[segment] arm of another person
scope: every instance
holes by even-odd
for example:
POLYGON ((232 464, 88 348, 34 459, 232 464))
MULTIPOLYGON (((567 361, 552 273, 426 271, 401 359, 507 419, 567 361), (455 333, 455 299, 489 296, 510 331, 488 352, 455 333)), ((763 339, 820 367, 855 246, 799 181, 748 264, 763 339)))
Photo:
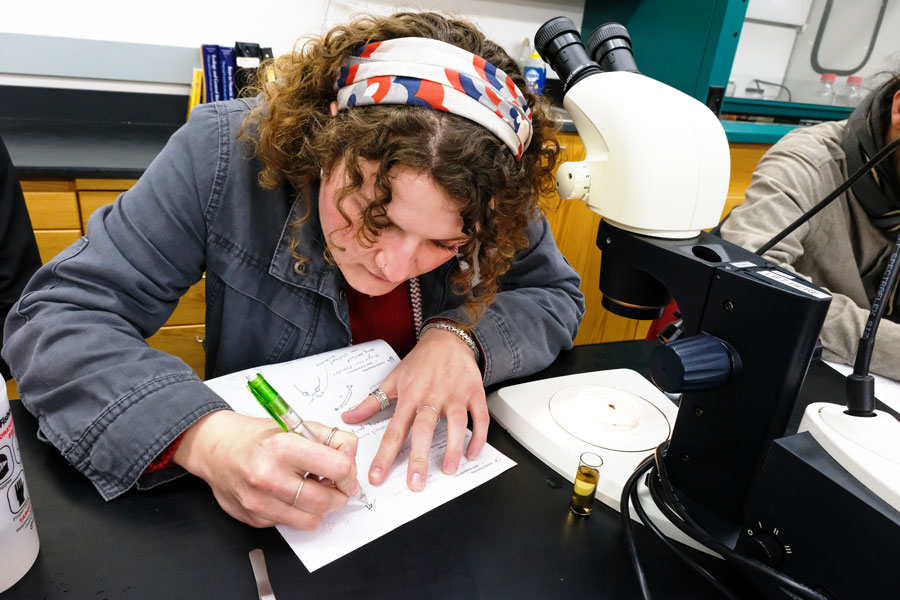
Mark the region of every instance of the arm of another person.
MULTIPOLYGON (((0 334, 6 317, 13 305, 19 298, 28 280, 41 265, 41 260, 19 180, 3 141, 0 139, 0 334)), ((5 362, 0 358, 0 372, 5 380, 10 378, 10 372, 5 362)), ((2 334, 0 336, 0 350, 2 350, 2 334)))
MULTIPOLYGON (((752 251, 757 249, 832 191, 845 179, 837 164, 809 154, 797 147, 804 142, 790 141, 790 145, 783 141, 773 146, 759 162, 742 204, 734 208, 721 227, 721 237, 752 251)), ((859 339, 863 332, 869 311, 859 306, 848 296, 830 290, 833 297, 821 335, 826 359, 849 364, 853 364, 859 339)), ((900 346, 900 324, 885 320, 880 323, 871 365, 871 371, 900 380, 900 363, 896 359, 900 346)), ((798 271, 794 264, 804 253, 810 238, 820 234, 815 228, 818 219, 814 217, 766 253, 766 258, 808 279, 808 275, 798 271)), ((834 203, 845 202, 844 197, 839 197, 834 203)), ((847 275, 859 277, 858 272, 847 275)))

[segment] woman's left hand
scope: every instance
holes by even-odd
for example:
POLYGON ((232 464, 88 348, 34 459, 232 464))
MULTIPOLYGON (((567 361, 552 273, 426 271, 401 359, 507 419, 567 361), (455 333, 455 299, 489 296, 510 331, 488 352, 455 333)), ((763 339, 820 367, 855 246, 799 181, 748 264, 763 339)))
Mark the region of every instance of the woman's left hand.
MULTIPOLYGON (((447 417, 447 441, 441 470, 446 474, 456 473, 463 452, 467 426, 467 413, 471 413, 473 424, 472 436, 466 448, 466 459, 476 459, 486 443, 489 420, 481 374, 471 350, 455 333, 432 327, 424 333, 414 348, 379 386, 396 405, 394 414, 385 430, 380 446, 369 470, 369 481, 377 486, 385 480, 396 457, 411 430, 411 448, 407 474, 407 487, 415 492, 424 489, 428 471, 429 457, 434 430, 441 417, 447 417)), ((370 394, 359 406, 342 414, 345 423, 360 423, 381 410, 377 399, 370 394)))

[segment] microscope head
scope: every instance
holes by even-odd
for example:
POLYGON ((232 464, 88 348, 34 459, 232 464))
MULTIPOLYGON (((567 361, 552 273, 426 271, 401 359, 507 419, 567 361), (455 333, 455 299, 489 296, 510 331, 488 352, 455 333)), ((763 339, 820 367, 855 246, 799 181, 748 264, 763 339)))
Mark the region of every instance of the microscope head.
POLYGON ((568 18, 559 17, 546 22, 535 35, 535 45, 542 57, 556 71, 563 83, 564 95, 563 103, 583 141, 586 151, 585 161, 562 163, 557 172, 557 188, 561 197, 582 200, 611 224, 631 232, 661 238, 690 238, 718 223, 727 193, 730 171, 730 155, 725 133, 717 117, 701 102, 667 85, 640 74, 634 61, 627 32, 621 25, 607 24, 597 29, 590 38, 590 58, 581 43, 579 32, 568 18))

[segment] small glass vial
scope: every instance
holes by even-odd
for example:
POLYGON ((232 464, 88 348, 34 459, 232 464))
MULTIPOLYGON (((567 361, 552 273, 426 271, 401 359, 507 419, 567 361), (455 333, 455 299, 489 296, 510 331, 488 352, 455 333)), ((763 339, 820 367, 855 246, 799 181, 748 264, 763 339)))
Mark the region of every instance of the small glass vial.
POLYGON ((592 512, 597 484, 599 479, 599 470, 603 463, 602 459, 598 454, 591 452, 584 452, 579 458, 579 463, 575 478, 574 486, 569 509, 576 515, 589 518, 592 512))

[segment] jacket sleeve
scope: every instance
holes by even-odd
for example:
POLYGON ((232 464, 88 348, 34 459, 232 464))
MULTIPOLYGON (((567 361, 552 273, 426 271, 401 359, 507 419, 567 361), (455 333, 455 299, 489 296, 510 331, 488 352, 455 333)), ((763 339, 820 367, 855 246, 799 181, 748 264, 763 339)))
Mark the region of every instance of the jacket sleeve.
MULTIPOLYGON (((229 407, 179 359, 149 347, 144 341, 168 319, 183 292, 201 278, 205 263, 207 212, 215 205, 227 171, 227 122, 211 104, 195 108, 188 124, 177 131, 133 188, 91 216, 85 235, 37 272, 10 314, 6 327, 3 353, 17 381, 24 406, 39 419, 39 436, 53 444, 72 465, 87 476, 107 501, 133 487, 150 462, 192 423, 210 411, 229 407)), ((169 468, 168 474, 152 473, 140 484, 153 485, 184 471, 169 468)))
MULTIPOLYGON (((584 297, 579 288, 580 277, 559 252, 546 219, 542 215, 530 223, 527 232, 531 245, 516 256, 508 272, 500 278, 500 290, 492 303, 478 323, 471 329, 484 353, 484 371, 483 380, 485 386, 512 378, 525 376, 547 367, 562 350, 571 348, 585 309, 584 297)), ((450 312, 437 316, 463 323, 471 321, 462 305, 450 312)))
MULTIPOLYGON (((17 175, 5 146, 0 139, 0 330, 13 305, 19 298, 28 280, 41 265, 41 260, 20 184, 17 175)), ((0 373, 5 381, 10 375, 7 365, 0 358, 0 373)))
MULTIPOLYGON (((735 208, 721 226, 722 237, 752 251, 757 249, 832 191, 845 177, 832 160, 805 151, 800 142, 789 144, 779 142, 764 155, 754 172, 743 203, 735 208)), ((829 290, 833 297, 821 334, 825 359, 853 365, 859 340, 869 315, 869 308, 862 308, 848 296, 829 290)), ((814 217, 766 253, 766 258, 807 279, 812 277, 797 270, 795 265, 816 236, 830 235, 815 228, 818 220, 814 217)), ((900 363, 895 359, 900 345, 900 324, 884 319, 879 326, 870 371, 895 379, 900 379, 900 363)), ((848 265, 835 265, 830 277, 861 287, 859 271, 848 265)), ((833 202, 846 202, 842 196, 833 202)), ((831 243, 842 243, 839 239, 831 243)))

